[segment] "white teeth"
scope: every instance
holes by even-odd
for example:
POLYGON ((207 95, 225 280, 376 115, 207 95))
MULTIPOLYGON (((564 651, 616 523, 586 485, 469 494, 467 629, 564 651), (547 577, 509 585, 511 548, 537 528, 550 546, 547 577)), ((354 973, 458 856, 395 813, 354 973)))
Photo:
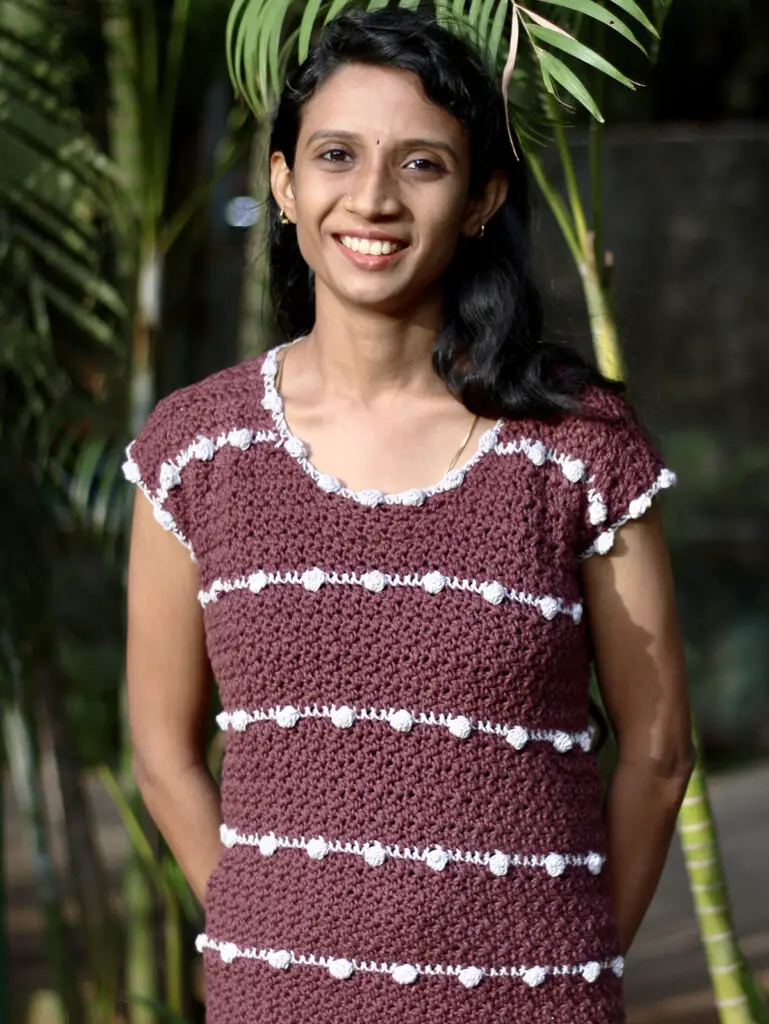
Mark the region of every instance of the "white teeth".
POLYGON ((341 236, 340 240, 343 245, 352 251, 359 252, 363 254, 380 255, 386 255, 396 251, 403 247, 400 243, 378 240, 372 240, 350 236, 341 236))

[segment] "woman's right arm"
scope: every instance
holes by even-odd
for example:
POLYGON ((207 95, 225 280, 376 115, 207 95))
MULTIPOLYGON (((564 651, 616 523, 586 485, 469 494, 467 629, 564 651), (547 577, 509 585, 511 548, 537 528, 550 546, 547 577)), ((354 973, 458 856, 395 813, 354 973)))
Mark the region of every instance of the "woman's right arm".
POLYGON ((134 510, 129 567, 127 665, 128 708, 133 750, 133 772, 147 809, 167 842, 198 899, 203 903, 207 881, 220 856, 220 801, 218 788, 205 763, 205 734, 211 690, 211 674, 205 648, 203 613, 197 599, 197 572, 187 550, 155 521, 151 504, 137 492, 134 510))

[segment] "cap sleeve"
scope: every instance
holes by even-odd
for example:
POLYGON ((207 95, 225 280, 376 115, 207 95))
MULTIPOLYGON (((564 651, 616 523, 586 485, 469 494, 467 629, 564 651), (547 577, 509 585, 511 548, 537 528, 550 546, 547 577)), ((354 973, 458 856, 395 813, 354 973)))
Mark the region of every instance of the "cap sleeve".
POLYGON ((580 554, 582 558, 608 553, 613 548, 616 532, 628 521, 641 518, 648 510, 658 493, 675 485, 677 476, 666 465, 660 453, 634 412, 624 399, 615 393, 595 390, 586 401, 586 415, 573 424, 574 445, 587 467, 586 485, 580 523, 580 554))
POLYGON ((170 532, 187 548, 194 560, 187 496, 183 487, 180 470, 188 459, 188 454, 182 446, 187 435, 184 410, 176 400, 178 392, 160 400, 135 439, 126 448, 126 459, 122 467, 125 478, 138 487, 153 506, 155 518, 162 528, 170 532))

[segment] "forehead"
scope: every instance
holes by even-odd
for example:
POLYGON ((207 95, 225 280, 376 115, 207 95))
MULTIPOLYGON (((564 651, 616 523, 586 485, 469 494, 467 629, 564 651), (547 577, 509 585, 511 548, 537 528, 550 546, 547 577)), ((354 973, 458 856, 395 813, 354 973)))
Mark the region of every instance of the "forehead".
POLYGON ((319 129, 336 129, 358 133, 364 138, 375 137, 383 143, 401 138, 431 137, 444 139, 461 150, 465 140, 464 129, 452 115, 426 98, 419 79, 414 73, 402 69, 377 67, 363 64, 351 64, 338 69, 319 87, 301 111, 300 139, 319 129))

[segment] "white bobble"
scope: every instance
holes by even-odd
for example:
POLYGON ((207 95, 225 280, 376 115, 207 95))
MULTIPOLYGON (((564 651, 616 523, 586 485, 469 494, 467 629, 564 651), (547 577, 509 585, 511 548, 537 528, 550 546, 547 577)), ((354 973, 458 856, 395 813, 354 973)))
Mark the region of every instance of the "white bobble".
POLYGON ((248 588, 252 593, 257 594, 268 585, 268 579, 266 574, 261 570, 248 576, 248 588))
POLYGON ((528 969, 523 975, 523 981, 531 987, 536 987, 540 985, 546 980, 547 974, 545 969, 539 966, 528 969))
POLYGON ((273 950, 268 953, 267 958, 268 963, 274 968, 284 970, 290 966, 291 962, 291 953, 287 950, 273 950))
POLYGON ((561 731, 557 731, 554 736, 553 741, 553 745, 559 753, 566 753, 572 750, 573 745, 573 741, 571 737, 568 733, 561 731))
POLYGON ((448 852, 440 848, 430 850, 425 859, 426 864, 432 869, 438 871, 442 871, 448 863, 450 858, 448 852))
POLYGON ((588 730, 579 735, 579 744, 583 752, 588 753, 590 752, 592 744, 592 732, 588 730))
POLYGON ((210 461, 215 456, 216 447, 212 439, 200 434, 195 444, 194 453, 195 458, 201 461, 210 461))
POLYGON ((630 502, 628 510, 631 518, 637 519, 644 515, 650 509, 653 500, 649 494, 643 494, 630 502))
POLYGON ((593 983, 599 978, 602 969, 600 963, 593 961, 584 965, 582 969, 582 974, 586 981, 593 983))
POLYGON ((328 474, 320 474, 317 479, 318 486, 327 493, 331 494, 336 493, 341 490, 341 485, 338 479, 328 474))
POLYGON ((339 728, 348 728, 352 726, 355 720, 355 712, 348 706, 344 705, 340 707, 332 707, 330 715, 331 719, 334 725, 339 728))
POLYGON ((545 867, 548 874, 552 877, 559 877, 565 871, 566 865, 565 859, 561 854, 550 853, 545 859, 545 867))
POLYGON ((229 849, 233 848, 237 842, 237 833, 235 829, 231 829, 225 824, 221 824, 220 829, 220 839, 223 845, 229 849))
POLYGON ((598 554, 606 554, 612 549, 614 542, 614 533, 611 531, 607 531, 600 534, 595 541, 595 549, 598 554))
POLYGON ((460 715, 452 718, 449 725, 449 731, 456 737, 462 739, 468 738, 472 732, 472 724, 471 720, 464 716, 460 715))
POLYGON ((289 437, 285 443, 285 450, 294 458, 300 460, 304 459, 306 455, 306 451, 304 445, 296 437, 289 437))
POLYGON ((181 476, 178 468, 174 463, 166 462, 161 465, 159 476, 160 487, 167 491, 173 489, 181 484, 181 476))
POLYGON ((237 731, 245 731, 249 723, 249 715, 247 711, 243 709, 239 709, 231 714, 230 721, 233 728, 237 731))
POLYGON ((275 715, 277 724, 283 728, 290 728, 296 725, 301 716, 299 710, 290 705, 279 708, 275 715))
POLYGON ((386 585, 386 580, 384 575, 378 570, 373 570, 362 575, 361 580, 363 587, 373 593, 381 592, 386 585))
POLYGON ((310 858, 316 860, 322 860, 328 854, 330 847, 328 843, 320 837, 316 837, 307 842, 306 851, 310 858))
POLYGON ((375 507, 382 503, 384 499, 382 492, 375 490, 365 490, 356 493, 355 497, 358 503, 366 507, 375 507))
POLYGON ((592 852, 587 855, 586 864, 589 872, 594 875, 600 874, 602 870, 604 859, 599 853, 592 852))
POLYGON ((418 972, 415 966, 410 964, 403 964, 393 967, 391 972, 393 980, 401 984, 409 984, 415 982, 418 977, 418 972))
POLYGON ((578 625, 581 623, 583 615, 583 606, 579 603, 577 603, 572 606, 571 611, 571 616, 575 624, 578 625))
POLYGON ((122 468, 124 476, 128 481, 135 484, 141 482, 141 472, 137 463, 130 459, 123 463, 122 468))
POLYGON ((607 520, 608 514, 607 508, 600 496, 590 497, 588 509, 588 516, 589 520, 592 525, 599 525, 607 520))
POLYGON ((354 970, 354 966, 352 962, 344 958, 332 959, 328 961, 328 970, 332 977, 339 979, 344 980, 350 977, 354 970))
POLYGON ((492 450, 496 444, 497 434, 497 430, 494 428, 490 428, 481 437, 478 444, 478 451, 484 454, 486 454, 492 450))
POLYGON ((410 731, 413 725, 414 719, 411 713, 405 709, 400 709, 396 711, 391 711, 388 715, 388 722, 396 731, 405 733, 410 731))
POLYGON ((251 431, 247 428, 241 428, 239 429, 233 429, 228 435, 228 441, 230 445, 244 451, 248 450, 252 443, 252 438, 251 431))
POLYGON ((402 504, 406 506, 413 507, 421 506, 424 503, 425 495, 423 491, 418 489, 412 489, 405 492, 400 496, 402 504))
POLYGON ((229 727, 230 721, 230 715, 224 711, 217 714, 216 718, 216 722, 218 726, 222 731, 226 731, 229 727))
POLYGON ((306 570, 302 575, 301 580, 302 584, 307 591, 312 592, 317 592, 323 585, 326 581, 326 574, 321 568, 315 568, 306 570))
POLYGON ((548 620, 554 619, 558 613, 559 609, 559 604, 557 600, 550 596, 542 598, 539 602, 539 607, 544 617, 548 620))
POLYGON ((488 865, 491 873, 498 877, 504 877, 508 872, 511 861, 511 857, 498 849, 490 859, 488 865))
POLYGON ((658 478, 658 484, 661 489, 666 489, 676 485, 677 481, 677 477, 675 473, 668 469, 663 469, 658 478))
POLYGON ((458 487, 463 483, 465 476, 465 471, 462 469, 455 469, 446 475, 443 482, 444 489, 454 489, 458 487))
POLYGON ((219 951, 222 961, 229 964, 233 962, 238 957, 238 948, 234 943, 228 942, 229 943, 224 943, 219 947, 219 951))
POLYGON ((157 522, 161 525, 163 529, 169 531, 173 529, 175 525, 174 517, 166 510, 161 507, 155 506, 153 514, 157 522))
POLYGON ((584 462, 578 459, 566 458, 561 465, 562 471, 568 480, 573 483, 577 483, 584 477, 586 468, 584 462))
POLYGON ((422 586, 428 593, 434 595, 440 593, 444 588, 447 579, 439 571, 434 571, 425 575, 422 580, 422 586))
POLYGON ((496 581, 483 584, 482 589, 483 596, 487 602, 493 605, 498 605, 507 597, 507 592, 504 586, 496 581))
POLYGON ((483 971, 477 967, 471 966, 460 970, 458 977, 459 981, 467 988, 472 988, 477 986, 483 978, 483 971))
POLYGON ((364 859, 369 866, 374 867, 378 867, 383 865, 387 856, 385 848, 378 842, 365 845, 363 853, 364 859))
POLYGON ((271 833, 261 837, 258 842, 260 853, 264 856, 272 856, 277 851, 278 847, 277 839, 273 833, 271 833))
POLYGON ((622 956, 617 956, 612 960, 610 965, 612 970, 616 977, 622 977, 624 972, 624 960, 622 956))
POLYGON ((508 731, 506 738, 507 742, 515 749, 519 751, 525 746, 529 738, 528 731, 520 726, 516 726, 508 731))
POLYGON ((280 412, 282 407, 282 402, 280 397, 274 389, 267 392, 262 400, 262 406, 269 411, 276 413, 280 412))
POLYGON ((202 954, 208 945, 208 937, 206 933, 201 933, 196 936, 195 944, 197 952, 202 954))
POLYGON ((527 445, 526 449, 526 453, 528 457, 535 466, 543 466, 547 457, 547 450, 544 444, 540 440, 527 445))

